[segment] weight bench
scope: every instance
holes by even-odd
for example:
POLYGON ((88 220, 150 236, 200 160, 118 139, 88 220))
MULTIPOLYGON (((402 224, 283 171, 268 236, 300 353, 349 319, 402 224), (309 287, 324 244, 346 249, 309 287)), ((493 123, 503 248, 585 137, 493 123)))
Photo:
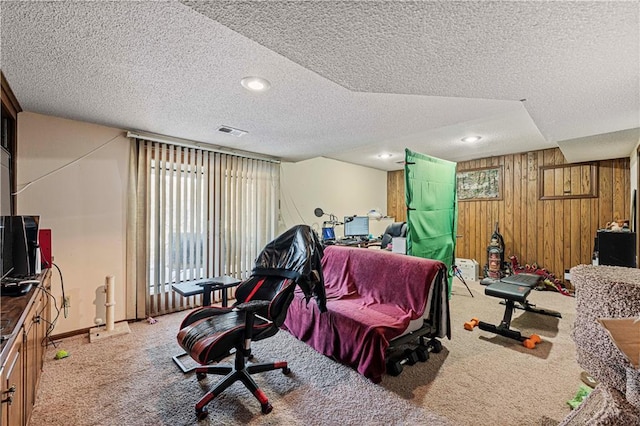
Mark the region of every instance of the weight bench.
POLYGON ((505 299, 500 303, 505 305, 505 312, 502 320, 500 324, 496 325, 484 322, 474 318, 470 321, 463 324, 465 329, 471 331, 476 325, 482 330, 487 331, 507 337, 522 342, 525 347, 532 349, 541 341, 540 337, 535 334, 528 337, 523 335, 518 331, 511 329, 510 325, 514 309, 522 309, 530 312, 562 318, 559 312, 537 308, 528 302, 527 298, 532 289, 536 287, 543 279, 540 275, 521 273, 497 280, 490 284, 485 289, 485 294, 489 296, 505 299))

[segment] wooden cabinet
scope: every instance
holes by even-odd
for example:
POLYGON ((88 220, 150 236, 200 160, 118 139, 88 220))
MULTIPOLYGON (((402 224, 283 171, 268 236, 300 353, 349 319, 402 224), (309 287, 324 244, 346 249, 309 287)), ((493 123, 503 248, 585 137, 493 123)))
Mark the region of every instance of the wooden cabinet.
POLYGON ((40 288, 34 287, 26 296, 14 297, 2 296, 1 305, 3 326, 2 330, 3 340, 1 350, 0 379, 1 400, 0 409, 0 426, 24 426, 28 423, 35 401, 36 394, 44 363, 47 325, 50 320, 50 310, 47 301, 47 295, 41 288, 50 289, 50 271, 48 270, 42 274, 40 288))
POLYGON ((43 341, 44 335, 42 325, 46 324, 41 315, 43 310, 44 302, 43 298, 44 292, 38 292, 39 297, 36 298, 26 318, 23 328, 23 350, 24 372, 25 394, 24 396, 25 408, 29 413, 35 402, 36 393, 43 365, 43 356, 44 350, 43 341))
POLYGON ((2 409, 1 424, 9 426, 19 426, 26 424, 24 416, 24 389, 23 385, 24 373, 22 343, 22 339, 20 338, 15 340, 8 353, 7 361, 2 368, 2 409))

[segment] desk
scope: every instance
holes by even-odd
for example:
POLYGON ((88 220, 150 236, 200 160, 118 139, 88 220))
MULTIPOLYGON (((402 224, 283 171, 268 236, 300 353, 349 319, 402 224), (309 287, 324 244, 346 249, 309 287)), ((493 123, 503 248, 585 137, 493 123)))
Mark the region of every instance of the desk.
POLYGON ((184 297, 195 296, 193 295, 203 294, 203 306, 211 306, 211 293, 215 290, 222 290, 222 306, 224 307, 228 306, 228 298, 227 289, 236 286, 241 283, 241 281, 232 277, 226 276, 221 276, 217 277, 188 281, 172 284, 172 289, 184 297))
POLYGON ((345 240, 337 239, 333 245, 357 247, 366 248, 370 246, 379 246, 382 240, 378 239, 364 240, 357 239, 349 240, 345 240))
MULTIPOLYGON (((232 277, 224 276, 188 281, 172 284, 172 289, 182 296, 186 297, 203 294, 203 306, 211 306, 211 295, 214 290, 222 290, 222 307, 228 307, 228 298, 227 289, 239 285, 242 281, 232 277)), ((187 355, 186 351, 172 357, 175 364, 181 369, 183 373, 188 373, 194 370, 196 367, 187 368, 180 360, 180 358, 187 355)))

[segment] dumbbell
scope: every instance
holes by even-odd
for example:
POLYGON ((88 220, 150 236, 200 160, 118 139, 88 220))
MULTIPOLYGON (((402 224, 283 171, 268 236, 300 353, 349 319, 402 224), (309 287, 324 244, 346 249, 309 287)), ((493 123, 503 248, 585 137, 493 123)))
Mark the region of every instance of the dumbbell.
POLYGON ((417 354, 415 350, 407 349, 403 352, 404 357, 403 361, 405 361, 405 363, 409 365, 413 365, 419 361, 419 357, 417 354))
POLYGON ((403 353, 403 357, 400 359, 390 359, 387 363, 387 373, 393 376, 397 376, 402 373, 404 364, 413 365, 419 361, 419 356, 415 351, 410 349, 406 349, 403 353))
POLYGON ((465 322, 464 325, 465 330, 467 330, 472 331, 474 327, 478 326, 479 322, 480 322, 478 318, 472 318, 471 321, 465 322))
POLYGON ((428 344, 431 348, 431 352, 436 353, 436 354, 441 352, 443 348, 442 343, 438 340, 436 338, 432 338, 429 342, 428 344))
POLYGON ((536 334, 532 334, 529 338, 524 340, 523 343, 524 346, 529 349, 534 349, 536 344, 541 342, 541 338, 536 334))
POLYGON ((426 362, 429 358, 429 350, 428 346, 420 345, 415 349, 415 353, 418 358, 420 362, 426 362))

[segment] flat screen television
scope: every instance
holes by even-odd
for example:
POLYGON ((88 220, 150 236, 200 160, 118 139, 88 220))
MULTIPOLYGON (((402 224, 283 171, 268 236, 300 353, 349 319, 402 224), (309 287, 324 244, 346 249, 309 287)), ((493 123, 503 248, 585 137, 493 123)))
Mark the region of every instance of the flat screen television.
POLYGON ((37 257, 38 243, 38 234, 39 216, 2 216, 0 220, 0 255, 2 259, 2 268, 0 272, 0 277, 32 277, 38 273, 37 257))
POLYGON ((344 218, 344 237, 369 237, 369 216, 348 216, 344 218))
POLYGON ((34 275, 41 272, 41 268, 39 252, 39 216, 23 216, 23 220, 25 228, 25 233, 27 244, 29 271, 27 275, 34 275))

